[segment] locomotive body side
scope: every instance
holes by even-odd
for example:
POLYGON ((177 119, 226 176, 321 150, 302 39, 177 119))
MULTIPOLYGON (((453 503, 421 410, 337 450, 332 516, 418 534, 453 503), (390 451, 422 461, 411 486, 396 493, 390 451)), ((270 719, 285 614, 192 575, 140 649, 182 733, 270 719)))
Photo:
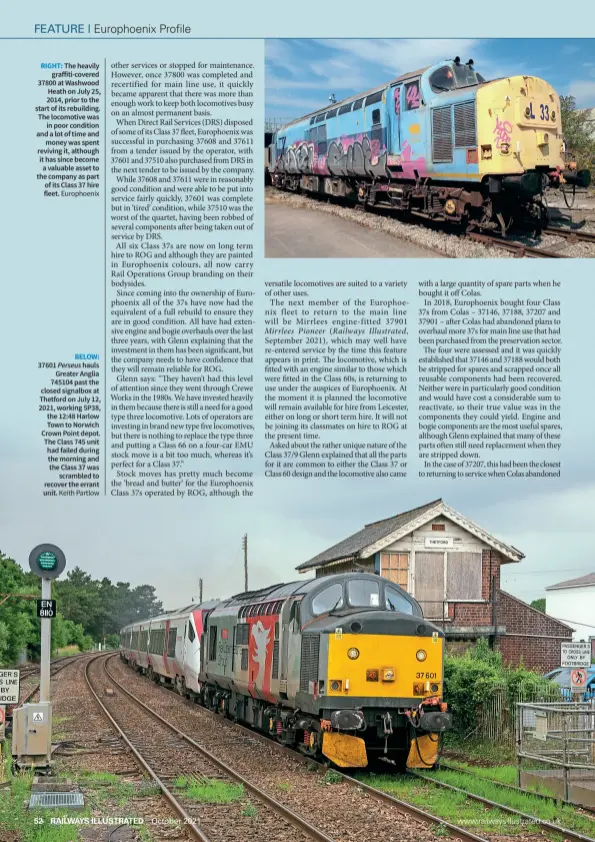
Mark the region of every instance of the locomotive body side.
POLYGON ((431 218, 505 232, 513 221, 531 226, 537 231, 548 218, 542 198, 545 188, 569 181, 588 187, 590 173, 565 171, 559 97, 548 83, 534 76, 514 76, 487 82, 476 72, 471 61, 464 66, 457 59, 404 75, 386 85, 334 105, 331 109, 296 120, 278 131, 269 148, 271 184, 282 189, 332 195, 370 205, 384 205, 431 218))

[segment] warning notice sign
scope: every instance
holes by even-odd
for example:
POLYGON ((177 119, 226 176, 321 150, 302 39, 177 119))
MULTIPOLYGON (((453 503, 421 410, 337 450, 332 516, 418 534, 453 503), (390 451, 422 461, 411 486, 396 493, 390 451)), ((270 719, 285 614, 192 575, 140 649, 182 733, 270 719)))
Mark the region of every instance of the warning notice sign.
POLYGON ((18 704, 19 698, 19 670, 0 670, 0 705, 11 705, 18 704))

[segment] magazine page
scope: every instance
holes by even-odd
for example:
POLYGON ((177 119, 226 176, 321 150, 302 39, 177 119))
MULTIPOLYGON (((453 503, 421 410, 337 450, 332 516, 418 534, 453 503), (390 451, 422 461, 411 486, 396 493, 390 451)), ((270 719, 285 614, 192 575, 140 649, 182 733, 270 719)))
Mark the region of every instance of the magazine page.
POLYGON ((249 10, 234 3, 221 14, 187 5, 167 17, 157 8, 13 8, 0 18, 0 46, 7 70, 2 92, 2 377, 0 532, 0 842, 167 839, 238 840, 510 839, 557 833, 570 840, 595 837, 595 572, 592 559, 592 259, 595 255, 595 49, 592 9, 552 28, 527 9, 464 32, 433 2, 421 17, 440 25, 385 26, 386 10, 308 20, 260 5, 249 10))

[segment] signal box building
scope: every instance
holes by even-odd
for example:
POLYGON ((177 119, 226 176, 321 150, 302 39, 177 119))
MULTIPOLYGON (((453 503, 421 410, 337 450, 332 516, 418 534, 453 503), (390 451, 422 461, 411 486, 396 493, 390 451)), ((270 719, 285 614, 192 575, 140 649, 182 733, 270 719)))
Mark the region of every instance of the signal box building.
POLYGON ((502 651, 505 660, 512 665, 520 664, 546 672, 559 666, 561 641, 572 639, 572 629, 567 625, 536 610, 499 588, 501 565, 520 563, 525 556, 521 551, 499 539, 439 499, 419 507, 370 524, 297 567, 300 573, 314 572, 317 577, 341 572, 356 571, 374 572, 396 583, 406 590, 419 602, 426 617, 444 629, 448 648, 455 651, 463 650, 483 636, 502 651))
POLYGON ((574 631, 574 641, 585 641, 593 639, 593 654, 595 658, 595 572, 583 576, 551 585, 545 588, 546 592, 546 610, 552 615, 562 620, 571 621, 574 631))

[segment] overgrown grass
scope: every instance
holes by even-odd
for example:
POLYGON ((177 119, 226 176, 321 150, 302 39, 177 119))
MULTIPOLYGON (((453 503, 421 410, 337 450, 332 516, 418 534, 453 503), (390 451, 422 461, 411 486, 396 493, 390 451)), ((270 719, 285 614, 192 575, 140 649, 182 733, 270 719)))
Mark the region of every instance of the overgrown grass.
POLYGON ((463 794, 440 788, 425 781, 405 776, 396 776, 375 774, 357 773, 355 777, 365 783, 418 806, 436 816, 461 827, 472 829, 480 835, 484 832, 496 832, 507 836, 526 833, 538 832, 537 826, 511 816, 495 809, 491 809, 469 799, 463 794))
POLYGON ((331 769, 326 772, 322 779, 322 783, 328 784, 332 784, 341 783, 344 777, 339 773, 331 769))
POLYGON ((62 808, 55 810, 42 809, 38 810, 29 810, 25 803, 30 799, 33 771, 15 773, 11 778, 11 784, 9 788, 3 789, 0 799, 0 828, 4 831, 14 833, 14 838, 26 842, 73 842, 77 835, 76 826, 67 824, 51 824, 51 819, 59 817, 82 817, 91 815, 88 809, 66 810, 62 808))
POLYGON ((242 815, 248 817, 256 817, 258 814, 258 810, 254 805, 249 802, 246 806, 242 811, 242 815))
POLYGON ((515 752, 512 746, 477 740, 463 740, 452 732, 448 732, 443 736, 442 749, 446 759, 450 762, 450 754, 460 756, 464 758, 490 767, 513 763, 515 759, 515 752))
POLYGON ((242 784, 235 784, 213 779, 203 779, 199 780, 182 776, 175 779, 174 786, 185 796, 192 800, 203 803, 216 804, 224 804, 236 802, 242 798, 244 794, 244 788, 242 784))
POLYGON ((543 799, 528 792, 516 792, 499 786, 495 783, 462 771, 441 770, 436 772, 426 773, 428 776, 457 787, 465 789, 472 793, 507 806, 530 815, 571 830, 575 830, 591 837, 595 834, 595 820, 587 816, 576 812, 574 808, 548 799, 543 799))

